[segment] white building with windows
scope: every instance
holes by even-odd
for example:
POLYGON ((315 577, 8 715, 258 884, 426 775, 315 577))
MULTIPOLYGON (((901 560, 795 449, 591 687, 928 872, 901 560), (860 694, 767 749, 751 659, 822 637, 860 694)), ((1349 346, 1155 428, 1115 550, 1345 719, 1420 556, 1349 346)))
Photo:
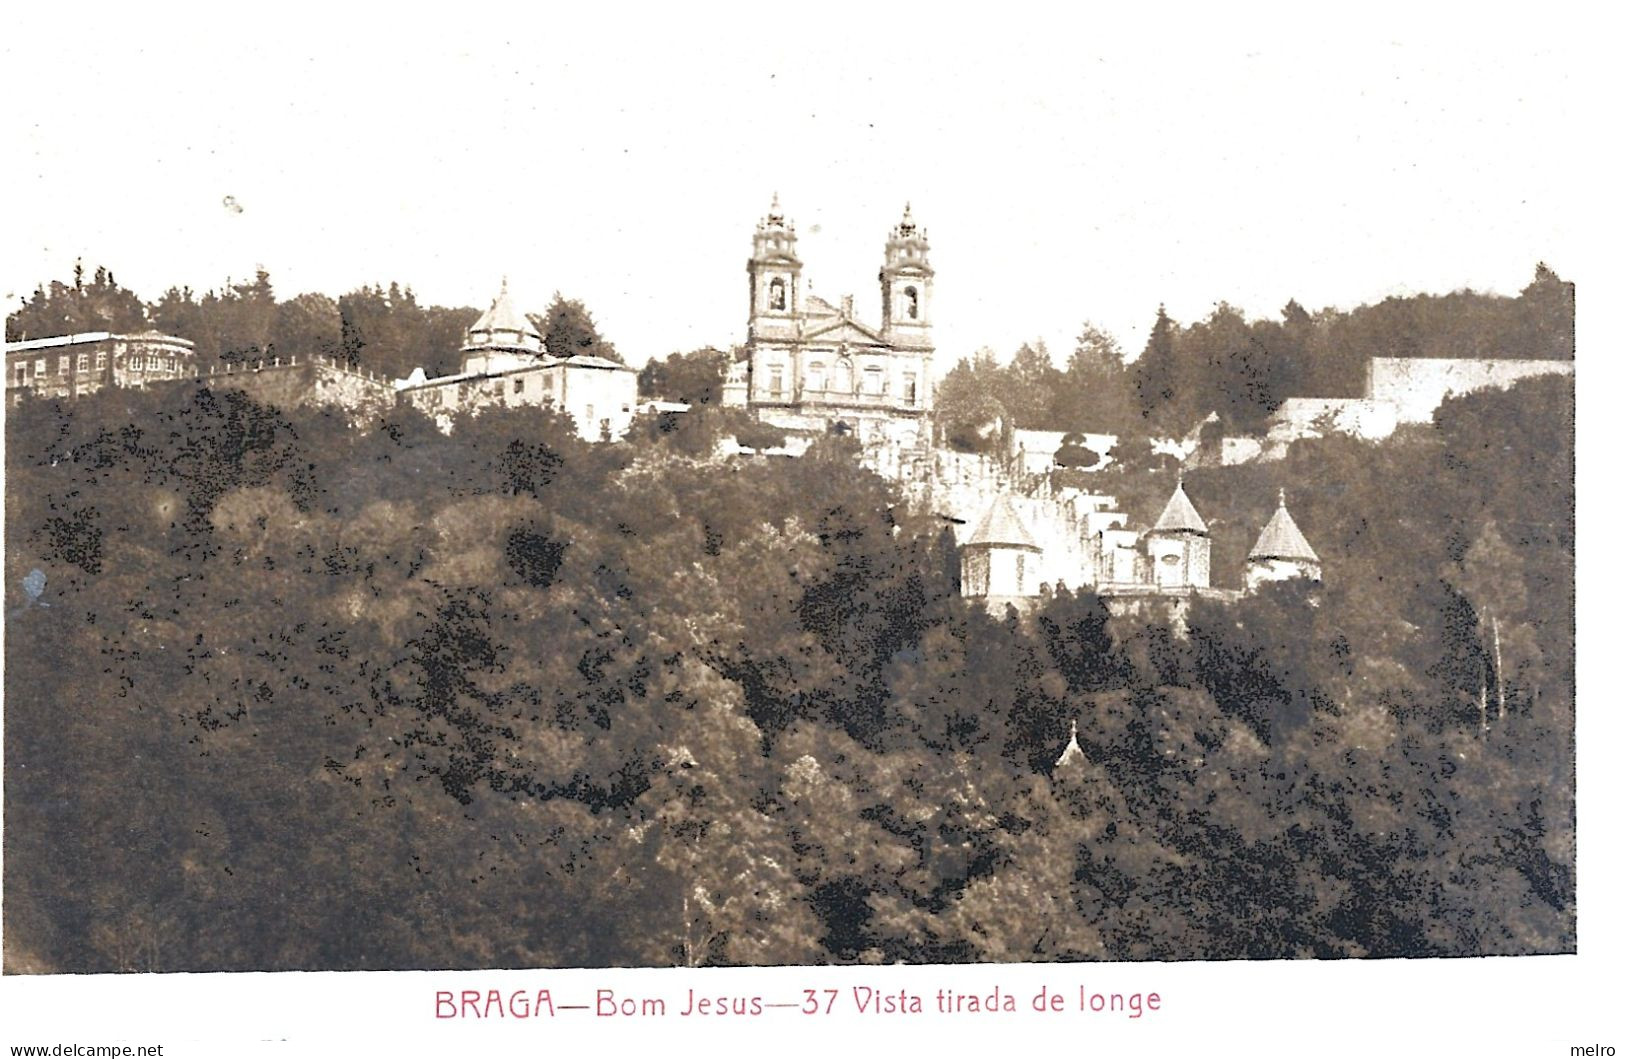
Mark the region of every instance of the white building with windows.
POLYGON ((542 335, 534 324, 514 306, 505 281, 493 304, 467 331, 462 352, 462 370, 455 375, 427 378, 420 368, 395 384, 401 401, 416 407, 448 428, 454 415, 494 407, 544 407, 566 412, 573 418, 578 434, 587 441, 613 441, 624 437, 638 409, 636 371, 621 363, 594 356, 556 357, 546 352, 542 335))

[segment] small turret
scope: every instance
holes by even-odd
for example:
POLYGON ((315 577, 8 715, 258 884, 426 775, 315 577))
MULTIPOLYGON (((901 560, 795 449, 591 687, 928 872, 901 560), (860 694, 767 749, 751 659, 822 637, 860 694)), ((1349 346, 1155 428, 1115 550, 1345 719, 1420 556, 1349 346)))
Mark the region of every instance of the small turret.
POLYGON ((962 579, 963 592, 966 596, 987 597, 990 601, 1037 595, 1037 557, 1042 552, 1006 495, 1000 494, 961 547, 962 579))
POLYGON ((516 308, 509 293, 507 278, 504 277, 498 294, 490 306, 466 332, 463 350, 463 371, 468 372, 484 372, 531 362, 545 352, 543 337, 533 323, 516 308))
POLYGON ((1321 580, 1321 562, 1287 509, 1283 488, 1278 493, 1278 506, 1248 555, 1246 585, 1248 591, 1252 591, 1265 582, 1304 578, 1314 581, 1321 580))
POLYGON ((1145 535, 1146 556, 1150 566, 1150 581, 1159 587, 1171 589, 1206 588, 1210 586, 1211 545, 1207 526, 1184 491, 1182 476, 1154 526, 1145 535))

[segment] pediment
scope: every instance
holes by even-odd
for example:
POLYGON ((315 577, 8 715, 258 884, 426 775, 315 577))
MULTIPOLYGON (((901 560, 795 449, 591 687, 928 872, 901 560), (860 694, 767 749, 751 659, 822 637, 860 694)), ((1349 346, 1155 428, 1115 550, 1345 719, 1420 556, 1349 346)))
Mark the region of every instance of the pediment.
POLYGON ((840 319, 832 322, 811 328, 803 336, 805 340, 836 344, 841 343, 886 345, 879 333, 856 321, 848 319, 840 319))

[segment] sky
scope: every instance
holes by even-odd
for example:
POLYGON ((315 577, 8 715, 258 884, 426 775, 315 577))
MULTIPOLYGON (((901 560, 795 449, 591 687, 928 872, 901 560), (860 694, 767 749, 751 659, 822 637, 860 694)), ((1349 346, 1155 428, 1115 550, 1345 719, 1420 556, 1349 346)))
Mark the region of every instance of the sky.
POLYGON ((1276 315, 1286 302, 1348 308, 1393 294, 1471 289, 1517 294, 1542 259, 1570 279, 1585 231, 1570 203, 1577 148, 1591 143, 1573 21, 1362 8, 1361 18, 1306 19, 1292 8, 1069 13, 1016 4, 955 14, 914 6, 579 6, 566 10, 283 7, 228 19, 209 7, 177 13, 130 5, 67 22, 39 6, 8 18, 6 230, 0 293, 12 309, 38 285, 102 263, 146 300, 174 284, 212 290, 266 267, 279 297, 400 280, 426 304, 487 306, 505 275, 522 307, 541 312, 556 291, 582 300, 629 361, 744 340, 749 236, 776 191, 798 228, 806 275, 823 297, 854 293, 860 317, 879 319, 878 272, 886 234, 908 201, 932 239, 937 347, 947 362, 986 346, 1006 358, 1024 341, 1043 340, 1062 363, 1086 320, 1106 329, 1136 356, 1160 304, 1187 323, 1226 301, 1254 317, 1276 315))

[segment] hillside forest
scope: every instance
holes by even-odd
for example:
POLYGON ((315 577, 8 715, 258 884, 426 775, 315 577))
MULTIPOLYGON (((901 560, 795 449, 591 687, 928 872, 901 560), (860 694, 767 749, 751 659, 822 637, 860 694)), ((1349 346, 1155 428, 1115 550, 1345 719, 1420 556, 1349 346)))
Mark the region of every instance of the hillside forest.
MULTIPOLYGON (((275 408, 192 384, 24 402, 6 412, 4 958, 9 973, 905 962, 1421 957, 1575 951, 1573 381, 1546 377, 1446 402, 1433 422, 1376 444, 1335 437, 1299 442, 1283 462, 1187 470, 1184 488, 1214 529, 1215 584, 1239 584, 1244 550, 1283 489, 1325 566, 1324 585, 1282 584, 1230 605, 1198 601, 1184 627, 1111 615, 1093 594, 1060 592, 1025 618, 991 614, 959 596, 954 541, 935 512, 910 509, 836 437, 798 459, 709 457, 724 409, 639 426, 624 445, 588 445, 548 413, 488 411, 445 434, 407 408, 360 432, 323 410, 275 408), (1058 764, 1074 723, 1080 753, 1058 764)), ((1096 476, 1143 523, 1174 488, 1173 469, 1154 466, 1096 476)))

